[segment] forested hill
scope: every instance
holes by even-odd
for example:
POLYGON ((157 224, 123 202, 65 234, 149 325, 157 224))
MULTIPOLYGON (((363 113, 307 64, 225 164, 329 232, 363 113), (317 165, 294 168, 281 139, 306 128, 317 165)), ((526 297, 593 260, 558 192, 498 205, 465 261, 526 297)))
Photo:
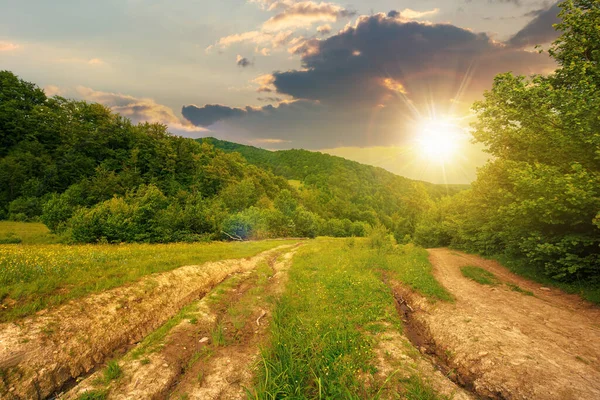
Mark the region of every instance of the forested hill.
MULTIPOLYGON (((392 173, 384 169, 360 163, 339 157, 323 153, 297 149, 287 150, 271 151, 255 147, 221 140, 211 137, 197 139, 203 143, 207 143, 226 152, 238 152, 250 163, 273 172, 290 180, 298 180, 305 184, 321 187, 343 187, 356 181, 361 182, 348 188, 352 190, 357 189, 375 191, 382 186, 393 185, 400 187, 409 185, 415 181, 392 173)), ((432 199, 455 194, 470 187, 470 185, 460 185, 456 184, 444 185, 419 181, 432 199)))
POLYGON ((400 240, 412 235, 417 220, 420 214, 430 206, 430 202, 444 195, 456 194, 461 188, 456 186, 450 187, 417 181, 396 175, 381 168, 362 164, 339 157, 305 150, 288 150, 272 151, 211 138, 204 138, 197 141, 208 144, 227 152, 241 154, 249 163, 270 171, 291 181, 297 181, 298 194, 304 204, 312 211, 327 218, 365 222, 372 225, 381 222, 400 240))
POLYGON ((383 224, 399 239, 406 240, 413 235, 418 219, 440 193, 434 186, 396 176, 384 170, 331 156, 299 150, 274 153, 233 144, 208 140, 201 141, 171 136, 164 125, 143 123, 137 125, 99 104, 48 96, 34 84, 23 81, 9 71, 0 71, 0 218, 25 221, 42 220, 52 231, 62 234, 68 240, 80 242, 159 242, 232 238, 258 238, 325 235, 334 236, 362 236, 372 225, 383 224), (230 150, 233 146, 249 160, 230 150))

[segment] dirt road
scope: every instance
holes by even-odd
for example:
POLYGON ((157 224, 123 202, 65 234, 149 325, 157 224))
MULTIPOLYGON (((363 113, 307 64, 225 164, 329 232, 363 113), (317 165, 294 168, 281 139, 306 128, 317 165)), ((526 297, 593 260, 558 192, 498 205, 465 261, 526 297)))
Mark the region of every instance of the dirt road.
POLYGON ((520 399, 600 399, 600 309, 582 300, 578 296, 565 294, 554 288, 550 290, 513 274, 495 262, 447 249, 433 249, 429 251, 435 277, 457 298, 454 304, 442 303, 431 304, 418 296, 412 295, 411 300, 414 311, 412 318, 428 331, 430 342, 428 351, 446 359, 449 366, 457 371, 459 376, 480 395, 493 398, 520 399), (482 285, 463 276, 459 267, 467 265, 481 267, 495 274, 503 283, 495 286, 482 285), (509 283, 532 292, 534 297, 510 289, 509 283))
POLYGON ((0 323, 0 399, 25 399, 46 398, 59 390, 69 383, 102 365, 104 361, 129 348, 167 321, 186 305, 201 298, 215 286, 232 275, 251 271, 274 254, 292 246, 281 246, 251 258, 221 261, 182 267, 169 272, 148 276, 135 283, 73 301, 55 309, 43 311, 14 323, 0 323))

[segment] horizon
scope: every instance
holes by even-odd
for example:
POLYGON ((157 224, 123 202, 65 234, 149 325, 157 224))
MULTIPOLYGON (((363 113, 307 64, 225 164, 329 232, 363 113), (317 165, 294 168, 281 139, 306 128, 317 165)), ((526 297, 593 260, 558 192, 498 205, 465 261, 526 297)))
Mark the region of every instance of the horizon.
POLYGON ((557 22, 557 2, 523 1, 430 0, 415 10, 408 1, 356 1, 352 3, 285 0, 228 0, 208 5, 185 1, 174 4, 164 1, 76 2, 48 5, 41 1, 27 4, 10 0, 0 18, 0 55, 4 68, 12 71, 25 80, 37 83, 48 94, 100 103, 135 122, 161 122, 174 134, 193 138, 208 137, 275 150, 298 148, 330 154, 382 168, 405 177, 435 183, 465 184, 474 181, 476 170, 490 158, 480 145, 472 144, 468 126, 473 119, 472 102, 481 99, 497 74, 510 71, 525 75, 551 73, 557 65, 546 55, 534 51, 534 45, 546 46, 558 36, 551 25, 557 22))

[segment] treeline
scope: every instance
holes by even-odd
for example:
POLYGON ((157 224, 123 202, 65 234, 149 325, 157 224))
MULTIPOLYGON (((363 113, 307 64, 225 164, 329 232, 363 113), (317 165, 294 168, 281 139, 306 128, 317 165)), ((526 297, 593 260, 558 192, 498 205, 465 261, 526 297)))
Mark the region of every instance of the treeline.
POLYGON ((249 163, 237 153, 226 153, 207 143, 171 136, 164 125, 143 123, 135 125, 101 105, 55 97, 49 98, 36 85, 21 80, 11 72, 3 71, 0 76, 0 218, 24 221, 42 220, 53 232, 62 234, 66 239, 78 242, 156 242, 298 236, 362 236, 370 226, 381 223, 394 232, 399 239, 409 240, 419 216, 431 201, 424 185, 371 167, 316 153, 291 151, 288 156, 290 166, 285 178, 267 168, 249 163), (306 174, 307 163, 321 172, 306 174), (290 176, 302 182, 289 181, 290 176))
POLYGON ((198 139, 201 143, 210 144, 229 153, 233 152, 240 153, 250 163, 297 183, 298 196, 309 210, 327 218, 365 222, 371 226, 380 223, 393 233, 397 240, 403 242, 410 241, 418 221, 423 213, 431 207, 433 200, 456 193, 465 189, 469 185, 458 185, 448 186, 416 181, 390 173, 384 169, 362 164, 339 157, 303 150, 288 150, 272 151, 211 138, 198 139))
POLYGON ((565 281, 584 280, 600 282, 600 30, 600 6, 596 0, 575 0, 562 3, 562 22, 556 27, 563 32, 549 52, 560 67, 550 76, 535 76, 529 79, 504 73, 496 78, 492 89, 485 94, 485 99, 474 106, 479 118, 474 125, 474 135, 477 141, 484 143, 494 157, 480 172, 471 190, 440 201, 424 215, 417 227, 415 235, 418 243, 428 246, 452 246, 489 255, 503 254, 513 258, 526 260, 529 267, 543 270, 548 276, 565 281))

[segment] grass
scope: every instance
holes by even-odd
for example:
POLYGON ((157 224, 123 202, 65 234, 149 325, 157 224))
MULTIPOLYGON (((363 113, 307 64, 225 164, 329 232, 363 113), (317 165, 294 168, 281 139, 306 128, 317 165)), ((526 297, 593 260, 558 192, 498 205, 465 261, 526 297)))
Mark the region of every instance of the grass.
POLYGON ((513 291, 529 296, 534 296, 534 293, 530 291, 522 289, 522 288, 515 284, 510 283, 506 283, 507 286, 513 291))
POLYGON ((109 381, 115 380, 121 377, 123 373, 123 372, 117 361, 113 360, 108 362, 106 369, 104 371, 104 378, 106 382, 111 382, 109 381))
POLYGON ((31 223, 8 221, 0 221, 0 244, 11 244, 15 243, 30 244, 52 244, 59 243, 60 239, 59 237, 51 233, 45 225, 41 223, 31 223))
POLYGON ((0 322, 10 321, 91 293, 100 292, 138 280, 142 277, 150 274, 168 271, 184 265, 197 264, 216 260, 249 257, 281 245, 291 243, 291 241, 226 242, 201 243, 141 244, 106 245, 0 245, 0 322))
POLYGON ((578 294, 583 298, 595 304, 600 305, 600 281, 593 282, 576 280, 572 282, 559 282, 546 275, 542 269, 538 268, 533 268, 531 264, 525 259, 518 259, 513 257, 503 256, 497 256, 493 258, 514 273, 541 284, 541 285, 558 288, 567 293, 578 294))
POLYGON ((460 268, 462 275, 480 284, 487 285, 496 285, 500 283, 499 279, 492 273, 482 268, 474 266, 464 266, 460 268))
POLYGON ((107 391, 105 390, 90 390, 92 391, 87 391, 81 394, 76 398, 79 400, 103 400, 107 399, 108 395, 107 391))
MULTIPOLYGON (((399 387, 404 398, 431 399, 436 397, 427 384, 417 377, 409 383, 394 377, 384 381, 376 377, 377 368, 374 351, 378 337, 369 331, 374 327, 377 332, 386 329, 402 329, 391 292, 382 279, 382 270, 407 278, 407 282, 433 300, 450 296, 432 279, 417 278, 418 272, 404 271, 414 259, 421 260, 421 249, 401 246, 387 252, 375 251, 369 248, 364 240, 324 240, 320 239, 300 249, 294 258, 287 287, 274 312, 271 324, 271 346, 263 350, 259 378, 250 397, 258 399, 295 398, 377 398, 386 387, 399 387), (375 380, 374 385, 365 385, 364 375, 372 375, 375 380)), ((421 274, 428 274, 427 270, 420 264, 421 274)))
MULTIPOLYGON (((133 349, 130 354, 133 359, 137 359, 144 355, 160 350, 163 340, 171 330, 171 329, 179 324, 182 320, 190 319, 197 310, 198 302, 194 302, 183 307, 178 313, 157 329, 144 338, 142 342, 133 349)), ((142 358, 142 363, 145 361, 142 358)))
POLYGON ((432 267, 428 259, 428 255, 427 251, 411 244, 396 246, 393 251, 389 251, 383 254, 379 254, 373 258, 374 266, 390 272, 395 279, 402 282, 426 297, 431 301, 435 301, 439 300, 453 302, 455 298, 434 278, 432 267))

